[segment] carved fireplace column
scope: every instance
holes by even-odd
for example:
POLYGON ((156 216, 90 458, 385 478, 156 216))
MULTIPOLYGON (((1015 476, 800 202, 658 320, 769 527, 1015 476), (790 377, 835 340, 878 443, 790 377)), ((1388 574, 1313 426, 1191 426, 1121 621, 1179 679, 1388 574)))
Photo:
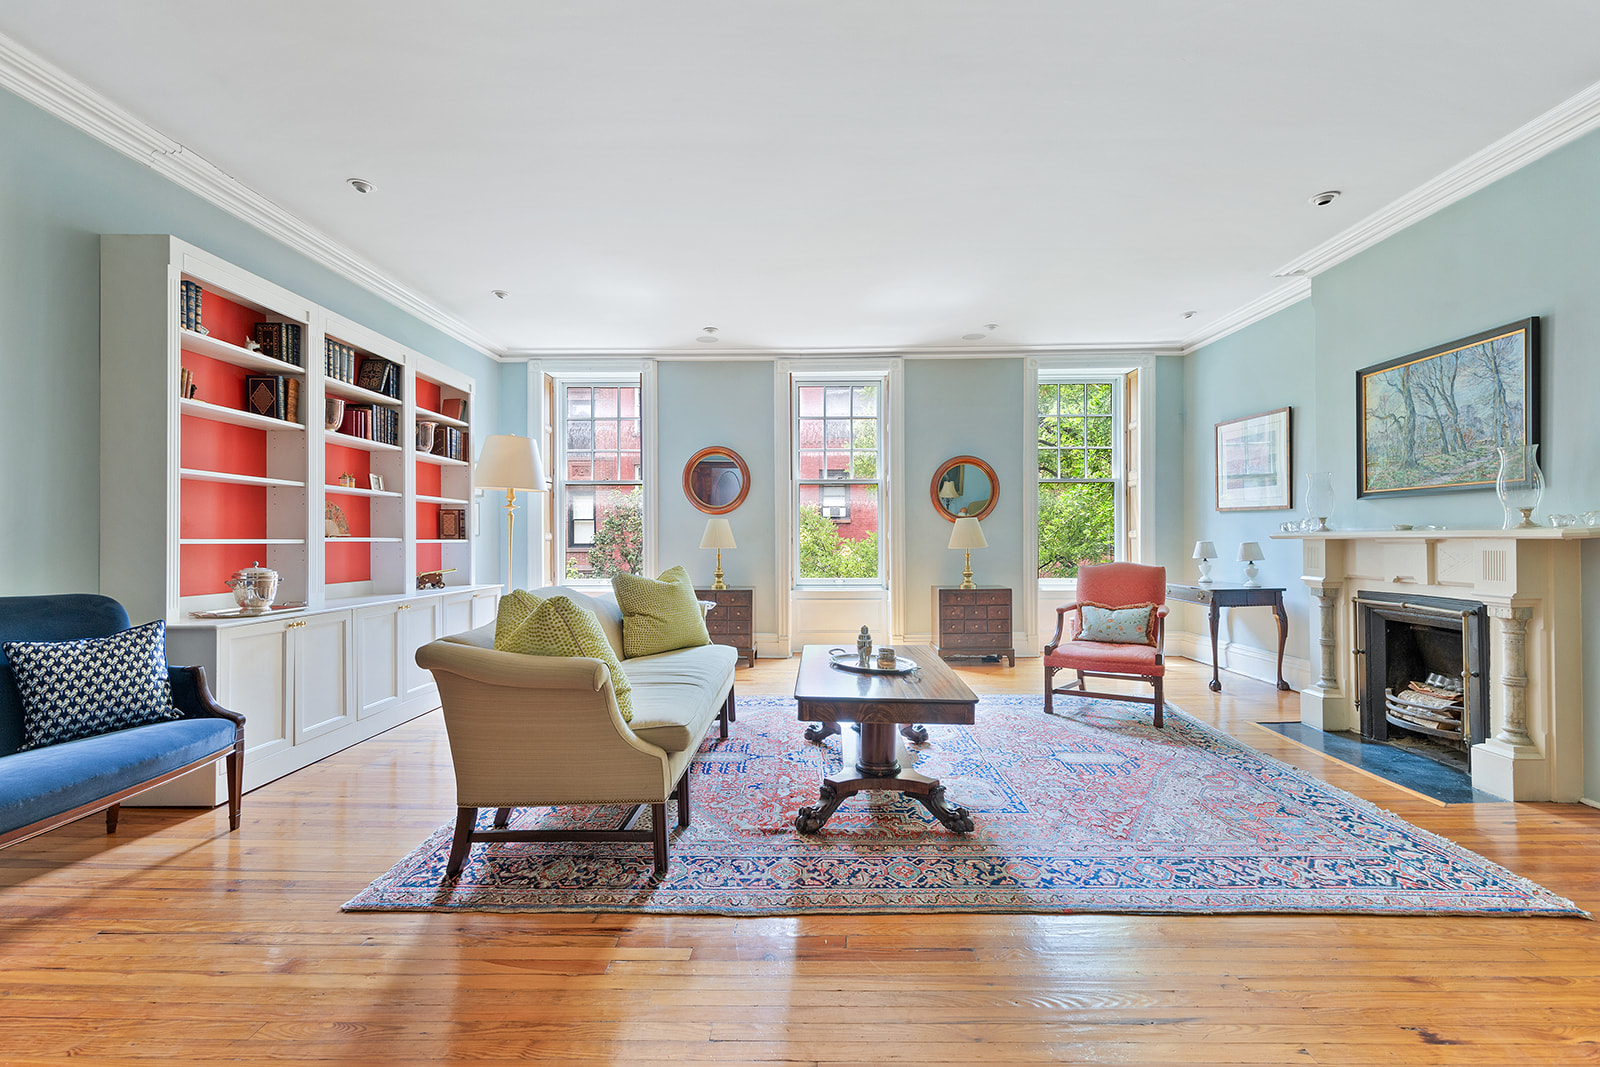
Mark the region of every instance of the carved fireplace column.
POLYGON ((1534 613, 1531 607, 1489 605, 1489 614, 1500 622, 1500 653, 1498 657, 1498 681, 1501 687, 1503 712, 1499 726, 1494 735, 1494 741, 1518 748, 1533 747, 1534 743, 1527 729, 1528 704, 1527 699, 1528 676, 1527 637, 1528 623, 1534 613))
POLYGON ((1317 630, 1319 651, 1318 676, 1316 683, 1302 692, 1301 707, 1302 721, 1318 729, 1336 731, 1355 729, 1353 706, 1346 693, 1341 690, 1339 679, 1339 598, 1342 582, 1309 576, 1303 579, 1309 591, 1319 603, 1317 630))

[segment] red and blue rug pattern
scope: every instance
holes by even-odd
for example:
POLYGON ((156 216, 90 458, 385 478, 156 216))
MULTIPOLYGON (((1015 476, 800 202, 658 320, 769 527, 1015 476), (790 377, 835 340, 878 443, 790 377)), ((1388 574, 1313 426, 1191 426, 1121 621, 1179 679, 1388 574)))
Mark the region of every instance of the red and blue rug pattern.
MULTIPOLYGON (((446 910, 760 915, 925 912, 1338 913, 1584 916, 1572 903, 1494 863, 1244 745, 1168 706, 1165 730, 1152 727, 1148 708, 1110 701, 1058 700, 1059 716, 1044 715, 1041 697, 983 697, 973 726, 928 726, 929 741, 912 746, 922 770, 943 780, 951 804, 967 807, 977 826, 972 835, 953 835, 917 803, 894 792, 850 797, 818 835, 801 835, 792 828, 797 808, 815 802, 823 772, 839 760, 838 736, 809 744, 789 698, 741 699, 730 739, 708 738, 691 771, 693 825, 670 836, 670 869, 662 882, 652 882, 649 844, 510 842, 475 844, 459 880, 443 876, 453 826, 448 823, 345 906, 345 910, 446 910)), ((513 826, 615 826, 625 809, 516 809, 513 826)))

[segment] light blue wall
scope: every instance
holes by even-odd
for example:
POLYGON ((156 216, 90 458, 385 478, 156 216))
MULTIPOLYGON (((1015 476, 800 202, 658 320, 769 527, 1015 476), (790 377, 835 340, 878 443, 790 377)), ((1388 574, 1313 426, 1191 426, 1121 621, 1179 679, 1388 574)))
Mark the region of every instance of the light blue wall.
POLYGON ((754 588, 754 629, 758 634, 777 632, 776 541, 775 511, 777 505, 774 392, 774 363, 765 360, 745 362, 660 362, 657 371, 659 474, 660 482, 658 560, 663 568, 683 562, 698 585, 710 586, 715 568, 715 552, 698 548, 708 517, 691 506, 682 490, 683 467, 690 457, 704 447, 721 446, 737 451, 751 470, 751 489, 743 505, 726 515, 739 548, 721 553, 726 585, 754 588))
MULTIPOLYGON (((1540 455, 1549 486, 1536 516, 1600 508, 1600 402, 1600 253, 1600 134, 1590 134, 1315 277, 1310 299, 1194 354, 1188 363, 1190 446, 1197 451, 1212 422, 1237 412, 1230 401, 1246 390, 1264 402, 1243 408, 1297 404, 1297 470, 1331 470, 1338 499, 1332 524, 1344 528, 1383 528, 1397 522, 1482 528, 1500 526, 1501 510, 1492 489, 1363 501, 1355 499, 1355 373, 1361 368, 1530 316, 1541 317, 1543 433, 1540 455), (1308 328, 1314 338, 1308 369, 1305 335, 1308 328), (1267 385, 1256 385, 1244 371, 1253 369, 1267 385)), ((1585 686, 1585 796, 1600 797, 1600 666, 1587 671, 1585 686)), ((1585 661, 1600 664, 1600 544, 1584 543, 1585 661)), ((1215 512, 1202 486, 1210 475, 1209 445, 1190 456, 1189 530, 1236 530, 1215 512)), ((1274 547, 1271 578, 1290 585, 1293 558, 1274 547)), ((1292 612, 1292 633, 1310 630, 1309 608, 1303 599, 1292 612)), ((1277 513, 1262 512, 1263 526, 1277 513)))
POLYGON ((1034 415, 1032 400, 1023 393, 1024 367, 1022 359, 951 360, 939 359, 909 359, 905 361, 904 495, 905 553, 904 627, 907 634, 933 633, 933 588, 961 584, 964 555, 947 547, 952 526, 936 512, 928 491, 935 473, 944 461, 963 454, 983 459, 995 468, 999 484, 996 508, 981 524, 989 548, 972 550, 973 581, 980 586, 1006 586, 1013 590, 1014 616, 1025 576, 1021 553, 1024 419, 1034 415))
MULTIPOLYGON (((276 242, 262 233, 14 96, 0 90, 0 395, 0 437, 6 459, 0 470, 0 595, 97 590, 99 585, 98 431, 99 391, 99 235, 103 233, 170 233, 475 377, 484 391, 479 412, 496 411, 495 362, 276 242)), ((493 523, 485 523, 479 574, 498 574, 492 563, 503 549, 493 523)), ((496 432, 492 421, 479 432, 496 432)))
MULTIPOLYGON (((1187 520, 1183 542, 1172 549, 1180 563, 1168 571, 1191 583, 1198 578, 1197 562, 1191 558, 1195 541, 1212 540, 1221 558, 1213 562, 1212 577, 1217 582, 1236 583, 1244 581, 1243 564, 1235 560, 1242 541, 1257 541, 1265 554, 1258 579, 1264 587, 1283 587, 1291 620, 1286 655, 1303 659, 1309 655, 1310 598, 1301 579, 1301 542, 1268 540, 1283 521, 1299 520, 1305 472, 1309 471, 1318 413, 1315 364, 1316 318, 1310 300, 1303 300, 1279 313, 1224 338, 1189 357, 1190 372, 1184 391, 1187 414, 1182 481, 1187 520), (1290 406, 1291 410, 1295 480, 1291 510, 1216 511, 1214 480, 1215 423, 1290 406)), ((1226 611, 1221 639, 1276 653, 1277 625, 1269 610, 1226 611)), ((1198 607, 1185 605, 1174 608, 1181 630, 1209 634, 1206 612, 1198 607)))

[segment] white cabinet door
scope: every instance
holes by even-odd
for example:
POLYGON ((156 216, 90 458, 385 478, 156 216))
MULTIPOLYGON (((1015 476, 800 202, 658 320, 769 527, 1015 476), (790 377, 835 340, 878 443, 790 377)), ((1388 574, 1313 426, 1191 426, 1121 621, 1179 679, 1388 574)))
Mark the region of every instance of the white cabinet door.
POLYGON ((392 710, 401 703, 400 618, 403 613, 396 611, 397 605, 385 604, 356 610, 353 614, 356 653, 355 662, 358 719, 392 710))
POLYGON ((470 628, 475 629, 495 620, 497 613, 499 594, 497 590, 474 593, 472 598, 471 609, 470 628))
POLYGON ((440 635, 450 635, 462 633, 472 628, 472 605, 473 597, 469 595, 459 595, 443 600, 440 605, 441 620, 440 635))
POLYGON ((292 742, 288 715, 290 684, 289 635, 295 632, 285 622, 276 621, 258 626, 232 627, 216 632, 218 668, 215 681, 218 704, 245 716, 246 764, 289 747, 292 742))
POLYGON ((353 722, 352 711, 355 703, 351 655, 352 641, 350 613, 342 611, 315 615, 296 621, 300 624, 290 633, 293 647, 294 742, 300 744, 353 722))
POLYGON ((399 660, 402 700, 408 702, 412 700, 431 701, 437 692, 432 674, 415 663, 415 650, 438 637, 440 633, 435 600, 421 600, 400 605, 398 611, 400 639, 399 660))

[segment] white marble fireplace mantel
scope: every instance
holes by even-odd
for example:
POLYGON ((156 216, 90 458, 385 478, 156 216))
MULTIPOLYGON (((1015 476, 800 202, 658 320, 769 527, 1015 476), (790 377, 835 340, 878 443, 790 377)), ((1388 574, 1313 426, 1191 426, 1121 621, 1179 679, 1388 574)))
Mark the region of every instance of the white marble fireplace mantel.
POLYGON ((1311 650, 1316 683, 1301 692, 1302 722, 1327 731, 1358 731, 1353 656, 1355 624, 1351 599, 1363 591, 1475 600, 1486 605, 1490 619, 1490 738, 1471 747, 1473 786, 1494 795, 1520 801, 1576 801, 1583 788, 1583 725, 1581 540, 1600 536, 1600 526, 1495 530, 1418 529, 1406 530, 1341 530, 1273 535, 1274 539, 1303 541, 1303 580, 1320 605, 1319 639, 1311 650))

